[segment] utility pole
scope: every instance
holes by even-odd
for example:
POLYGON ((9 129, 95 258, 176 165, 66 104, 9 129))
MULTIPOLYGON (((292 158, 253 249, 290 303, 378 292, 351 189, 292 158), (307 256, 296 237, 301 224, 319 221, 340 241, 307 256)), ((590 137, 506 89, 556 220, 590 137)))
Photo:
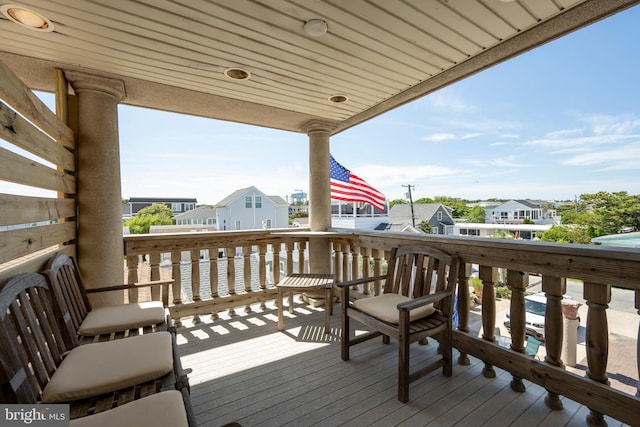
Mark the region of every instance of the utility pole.
POLYGON ((415 223, 415 218, 413 202, 412 197, 412 192, 411 194, 412 189, 416 189, 414 185, 409 184, 407 185, 402 185, 402 187, 404 187, 408 188, 408 193, 410 204, 411 211, 412 223, 412 224, 415 229, 416 224, 415 223))

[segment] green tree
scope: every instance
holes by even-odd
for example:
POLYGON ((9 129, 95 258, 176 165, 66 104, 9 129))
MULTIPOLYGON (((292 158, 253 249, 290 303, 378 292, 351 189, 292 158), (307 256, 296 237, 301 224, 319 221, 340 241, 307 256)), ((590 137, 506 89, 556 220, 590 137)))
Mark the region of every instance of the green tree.
POLYGON ((396 204, 407 204, 407 202, 403 199, 395 199, 389 202, 389 209, 390 209, 396 204))
POLYGON ((462 200, 462 199, 445 196, 434 196, 434 203, 439 203, 451 209, 451 213, 454 218, 461 218, 466 217, 469 210, 466 201, 462 200))
POLYGON ((414 204, 423 204, 436 203, 433 199, 425 197, 421 198, 420 198, 414 201, 414 204))
POLYGON ((548 242, 566 243, 591 244, 591 237, 589 233, 588 227, 578 226, 560 226, 554 225, 540 236, 540 240, 548 242))
POLYGON ((610 193, 606 192, 601 192, 590 194, 582 194, 579 201, 567 204, 558 208, 558 214, 562 215, 562 224, 575 224, 587 227, 589 236, 594 237, 607 234, 615 234, 626 229, 640 229, 640 196, 630 195, 623 191, 610 193))
POLYGON ((469 209, 466 215, 468 222, 475 223, 485 223, 486 218, 486 214, 485 209, 480 206, 474 206, 470 208, 469 209))
POLYGON ((632 229, 636 230, 640 228, 640 196, 627 194, 625 191, 611 193, 605 192, 600 192, 593 194, 585 194, 581 195, 581 202, 590 208, 597 221, 585 225, 591 225, 596 229, 601 228, 604 234, 614 234, 626 229, 632 229))
POLYGON ((173 218, 174 214, 170 208, 163 204, 154 204, 140 210, 137 215, 126 221, 124 225, 129 227, 129 231, 133 234, 148 234, 151 225, 171 225, 174 223, 173 218))
POLYGON ((427 221, 422 221, 417 227, 418 229, 427 234, 431 234, 432 230, 432 228, 431 224, 427 221))

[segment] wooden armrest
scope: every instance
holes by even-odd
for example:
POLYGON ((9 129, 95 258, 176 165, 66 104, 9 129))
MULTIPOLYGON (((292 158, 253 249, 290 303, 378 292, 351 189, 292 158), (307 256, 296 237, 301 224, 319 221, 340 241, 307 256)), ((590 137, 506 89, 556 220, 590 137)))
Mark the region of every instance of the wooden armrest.
POLYGON ((349 281, 337 283, 336 286, 341 288, 353 286, 362 284, 370 282, 377 280, 381 280, 386 278, 386 275, 379 275, 381 276, 376 276, 357 279, 349 281))
POLYGON ((98 288, 86 289, 86 293, 91 293, 106 292, 123 290, 139 288, 155 286, 167 284, 171 284, 175 281, 172 279, 167 280, 159 280, 147 282, 142 282, 131 284, 127 284, 111 286, 98 288))
POLYGON ((398 310, 404 311, 408 311, 439 301, 453 295, 448 291, 440 291, 432 294, 417 298, 410 301, 403 302, 397 305, 398 310))

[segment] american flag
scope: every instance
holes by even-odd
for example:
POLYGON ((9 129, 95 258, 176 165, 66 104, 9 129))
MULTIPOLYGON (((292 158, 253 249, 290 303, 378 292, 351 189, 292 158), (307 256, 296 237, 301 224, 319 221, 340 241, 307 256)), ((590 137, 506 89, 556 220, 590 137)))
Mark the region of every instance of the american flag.
POLYGON ((331 198, 337 200, 357 202, 364 202, 369 203, 380 210, 384 210, 385 206, 385 196, 380 192, 372 187, 364 180, 357 176, 341 165, 330 155, 331 198))

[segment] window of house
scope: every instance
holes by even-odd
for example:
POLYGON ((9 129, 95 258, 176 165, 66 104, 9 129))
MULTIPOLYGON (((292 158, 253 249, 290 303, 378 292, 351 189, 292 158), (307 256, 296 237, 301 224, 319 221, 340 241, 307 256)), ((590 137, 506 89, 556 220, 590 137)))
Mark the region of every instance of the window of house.
POLYGON ((193 203, 185 203, 185 211, 187 211, 195 209, 195 204, 193 203))
POLYGON ((441 211, 438 211, 437 214, 437 219, 438 221, 442 221, 443 215, 441 211))
POLYGON ((262 208, 262 197, 260 196, 256 196, 255 199, 255 207, 258 208, 262 208))
POLYGON ((245 196, 245 208, 252 208, 252 196, 245 196))
POLYGON ((235 228, 236 230, 240 230, 241 228, 241 224, 240 220, 236 220, 235 223, 235 228))
POLYGON ((171 203, 171 208, 173 212, 181 212, 182 210, 182 204, 180 203, 171 203))

